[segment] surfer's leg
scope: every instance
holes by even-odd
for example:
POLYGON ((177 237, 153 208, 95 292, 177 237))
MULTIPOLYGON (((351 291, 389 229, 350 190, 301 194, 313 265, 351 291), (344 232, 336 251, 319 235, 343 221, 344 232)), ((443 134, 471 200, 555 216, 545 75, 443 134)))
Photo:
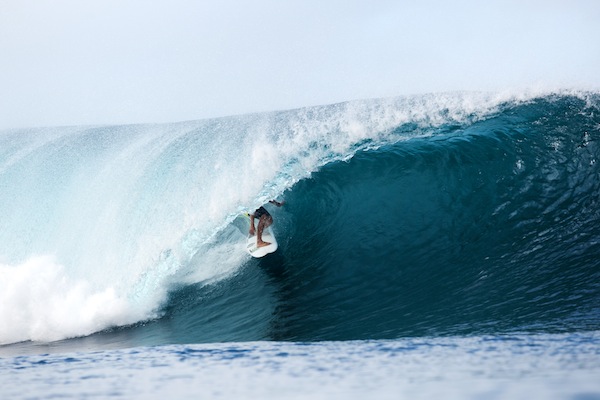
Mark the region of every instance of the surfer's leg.
POLYGON ((265 228, 266 228, 272 224, 273 220, 271 216, 267 214, 265 214, 260 217, 257 229, 257 247, 263 247, 272 244, 268 242, 264 242, 262 239, 262 234, 265 228))
POLYGON ((250 224, 249 235, 252 236, 255 234, 255 230, 254 221, 255 217, 254 214, 250 214, 250 224))

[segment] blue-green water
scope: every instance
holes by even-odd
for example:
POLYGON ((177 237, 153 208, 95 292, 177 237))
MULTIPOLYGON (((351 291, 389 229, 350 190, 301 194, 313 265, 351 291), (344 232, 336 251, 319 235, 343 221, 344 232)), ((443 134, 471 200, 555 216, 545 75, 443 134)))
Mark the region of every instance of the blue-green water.
MULTIPOLYGON (((0 132, 0 215, 4 224, 0 234, 0 354, 5 355, 1 368, 24 380, 46 367, 32 366, 47 359, 61 366, 61 356, 31 354, 79 354, 59 368, 102 361, 104 370, 121 363, 137 368, 130 355, 139 353, 157 362, 166 354, 191 351, 179 359, 200 363, 194 352, 219 352, 226 342, 243 353, 244 367, 227 357, 210 358, 218 370, 229 367, 244 375, 254 359, 260 371, 281 360, 279 353, 294 353, 276 372, 292 386, 307 384, 297 376, 322 368, 324 382, 332 384, 336 376, 368 374, 383 367, 392 372, 372 376, 384 397, 415 388, 409 382, 441 380, 430 395, 445 393, 455 376, 468 382, 484 377, 482 393, 467 385, 456 397, 526 397, 520 386, 533 389, 555 384, 557 376, 565 378, 564 392, 552 392, 556 398, 599 398, 600 387, 587 379, 599 370, 597 333, 600 328, 600 96, 596 93, 560 93, 508 96, 460 93, 362 101, 296 110, 172 124, 34 129, 0 132), (285 199, 285 207, 271 209, 280 250, 262 259, 253 259, 244 252, 246 221, 239 214, 257 207, 271 198, 285 199), (434 368, 451 356, 482 367, 461 369, 454 361, 445 371, 434 368), (424 362, 429 372, 422 375, 399 366, 405 362, 417 369, 424 362), (505 372, 512 361, 521 363, 521 373, 505 372), (357 364, 353 358, 373 357, 373 365, 357 364), (487 358, 499 357, 506 367, 495 366, 487 358), (388 383, 402 374, 410 376, 397 385, 388 383)), ((323 392, 310 385, 298 395, 347 396, 355 382, 341 379, 343 391, 323 392)), ((221 398, 241 395, 223 387, 221 398)), ((243 398, 265 393, 249 387, 243 398)), ((174 359, 165 363, 187 369, 174 359)), ((255 378, 267 385, 259 370, 255 378)), ((83 392, 66 390, 72 398, 83 392)))

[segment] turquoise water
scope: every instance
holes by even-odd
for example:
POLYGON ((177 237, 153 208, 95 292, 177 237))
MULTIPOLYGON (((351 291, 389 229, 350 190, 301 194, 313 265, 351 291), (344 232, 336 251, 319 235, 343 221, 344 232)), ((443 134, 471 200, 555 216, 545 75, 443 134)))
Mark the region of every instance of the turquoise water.
POLYGON ((377 393, 383 397, 414 394, 480 398, 524 398, 530 390, 546 392, 548 398, 600 398, 600 387, 590 377, 598 373, 598 340, 600 313, 600 243, 599 94, 587 92, 505 95, 458 93, 361 101, 295 110, 159 125, 72 127, 4 131, 0 133, 0 212, 4 228, 0 232, 0 348, 3 390, 17 397, 43 397, 48 384, 63 375, 72 377, 52 393, 69 397, 92 397, 173 394, 188 396, 212 389, 212 397, 292 397, 377 393), (270 207, 280 250, 262 259, 253 259, 244 251, 245 229, 239 215, 273 198, 286 201, 284 208, 270 207), (154 378, 167 374, 161 388, 150 389, 154 378), (38 382, 24 395, 18 388, 32 379, 38 382), (83 388, 90 378, 96 391, 83 388), (229 387, 241 375, 240 388, 229 387), (184 381, 193 386, 176 389, 184 381))

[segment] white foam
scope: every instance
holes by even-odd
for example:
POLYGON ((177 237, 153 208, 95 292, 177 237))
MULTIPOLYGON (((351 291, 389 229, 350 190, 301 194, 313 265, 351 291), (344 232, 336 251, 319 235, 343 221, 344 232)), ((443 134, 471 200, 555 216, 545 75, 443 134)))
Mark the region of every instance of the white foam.
POLYGON ((49 341, 90 334, 114 325, 122 325, 134 322, 141 317, 132 310, 126 299, 112 287, 96 288, 90 282, 71 278, 65 268, 50 257, 34 257, 19 265, 0 265, 0 339, 0 344, 10 343, 27 340, 38 341, 49 341))

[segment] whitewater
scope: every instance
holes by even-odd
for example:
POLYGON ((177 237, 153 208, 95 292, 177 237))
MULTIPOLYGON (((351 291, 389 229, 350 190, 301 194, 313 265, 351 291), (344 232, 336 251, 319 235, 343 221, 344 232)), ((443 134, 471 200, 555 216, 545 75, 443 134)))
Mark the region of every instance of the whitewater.
POLYGON ((63 372, 73 380, 52 394, 67 397, 157 397, 198 395, 194 387, 211 388, 210 397, 262 398, 297 397, 362 397, 370 392, 384 398, 440 396, 450 390, 453 397, 524 398, 533 390, 549 398, 600 397, 600 386, 591 377, 600 372, 600 210, 600 147, 600 94, 592 91, 561 90, 494 93, 457 92, 352 101, 336 104, 178 123, 14 129, 0 132, 0 369, 7 372, 0 381, 10 398, 37 397, 63 372), (272 199, 286 200, 282 209, 271 209, 280 250, 258 261, 245 253, 246 222, 242 216, 272 199), (19 395, 19 388, 39 373, 45 376, 31 392, 19 395), (128 385, 120 385, 116 365, 134 376, 128 385), (89 392, 82 386, 87 376, 95 377, 97 391, 89 392), (157 376, 167 376, 162 385, 149 389, 157 376), (239 389, 228 386, 242 375, 239 389), (177 388, 183 381, 193 385, 187 389, 177 388))

